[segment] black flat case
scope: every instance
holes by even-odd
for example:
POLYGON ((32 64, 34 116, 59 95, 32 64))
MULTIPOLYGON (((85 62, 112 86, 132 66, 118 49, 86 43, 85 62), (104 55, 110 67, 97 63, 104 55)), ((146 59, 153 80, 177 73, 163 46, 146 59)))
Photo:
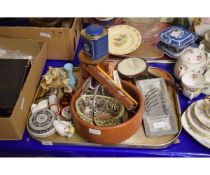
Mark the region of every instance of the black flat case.
POLYGON ((0 117, 10 117, 18 99, 22 88, 24 84, 29 71, 31 66, 31 60, 25 59, 0 59, 0 117))

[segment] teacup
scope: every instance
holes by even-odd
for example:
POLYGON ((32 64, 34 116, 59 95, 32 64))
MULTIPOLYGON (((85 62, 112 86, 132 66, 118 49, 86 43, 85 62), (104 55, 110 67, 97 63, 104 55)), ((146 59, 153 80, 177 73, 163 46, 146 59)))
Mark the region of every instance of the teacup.
POLYGON ((182 93, 183 91, 183 95, 184 95, 190 99, 192 99, 196 97, 201 94, 204 88, 205 87, 206 87, 205 79, 203 75, 201 74, 191 73, 187 73, 183 75, 181 81, 183 88, 182 93))

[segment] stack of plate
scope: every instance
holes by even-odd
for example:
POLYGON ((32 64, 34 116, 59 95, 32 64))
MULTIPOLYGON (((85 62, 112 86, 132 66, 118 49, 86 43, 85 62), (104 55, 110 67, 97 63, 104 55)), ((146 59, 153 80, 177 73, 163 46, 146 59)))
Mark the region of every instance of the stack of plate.
POLYGON ((200 143, 208 148, 210 148, 210 117, 208 113, 208 107, 210 104, 209 100, 199 100, 190 105, 187 110, 183 113, 182 118, 182 124, 185 130, 196 140, 200 143))
POLYGON ((163 52, 170 57, 174 58, 178 58, 183 50, 188 47, 190 46, 192 47, 196 47, 198 46, 194 43, 197 39, 198 38, 196 34, 184 28, 176 26, 172 26, 163 31, 159 34, 160 41, 157 44, 157 48, 161 50, 163 52))

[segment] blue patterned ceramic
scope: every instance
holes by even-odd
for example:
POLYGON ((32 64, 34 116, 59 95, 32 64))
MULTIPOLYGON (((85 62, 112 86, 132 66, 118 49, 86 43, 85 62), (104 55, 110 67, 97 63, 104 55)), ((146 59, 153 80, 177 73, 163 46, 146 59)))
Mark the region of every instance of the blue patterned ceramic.
MULTIPOLYGON (((170 46, 166 44, 161 41, 159 41, 156 46, 157 48, 163 52, 165 52, 163 53, 169 56, 169 57, 177 59, 180 55, 181 53, 186 47, 185 48, 181 49, 178 51, 177 51, 172 47, 170 47, 170 46)), ((198 47, 196 43, 192 43, 188 46, 187 47, 189 47, 189 46, 197 48, 198 47)))
POLYGON ((182 50, 183 49, 188 45, 191 43, 193 43, 197 40, 198 36, 194 33, 189 31, 184 28, 176 26, 172 26, 168 28, 160 33, 159 32, 159 37, 162 42, 173 47, 178 51, 182 50))

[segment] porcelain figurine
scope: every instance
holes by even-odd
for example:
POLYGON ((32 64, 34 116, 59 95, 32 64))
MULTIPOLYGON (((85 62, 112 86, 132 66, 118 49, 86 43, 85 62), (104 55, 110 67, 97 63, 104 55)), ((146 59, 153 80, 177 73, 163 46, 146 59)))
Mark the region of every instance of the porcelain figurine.
POLYGON ((175 66, 174 73, 175 77, 180 80, 183 75, 188 72, 194 72, 192 73, 202 74, 205 72, 206 68, 207 59, 208 57, 209 59, 210 55, 209 53, 208 56, 204 50, 204 45, 202 44, 200 44, 199 48, 194 48, 190 47, 186 49, 181 53, 180 57, 177 61, 175 66))
POLYGON ((64 65, 64 69, 65 69, 70 80, 68 84, 70 85, 68 86, 74 87, 76 84, 76 80, 73 74, 73 65, 70 63, 68 63, 64 65))
POLYGON ((41 87, 46 91, 50 89, 50 88, 59 89, 65 88, 65 91, 71 93, 73 89, 73 87, 69 85, 70 80, 71 81, 67 74, 66 70, 63 68, 54 68, 50 66, 47 72, 43 77, 42 81, 41 82, 41 87))
POLYGON ((72 137, 75 131, 75 129, 72 123, 68 121, 67 123, 67 121, 55 120, 53 123, 53 125, 57 133, 61 136, 65 136, 69 138, 72 137))
POLYGON ((39 101, 38 104, 32 104, 31 106, 31 110, 32 114, 38 111, 38 110, 48 108, 48 100, 46 99, 39 101))

